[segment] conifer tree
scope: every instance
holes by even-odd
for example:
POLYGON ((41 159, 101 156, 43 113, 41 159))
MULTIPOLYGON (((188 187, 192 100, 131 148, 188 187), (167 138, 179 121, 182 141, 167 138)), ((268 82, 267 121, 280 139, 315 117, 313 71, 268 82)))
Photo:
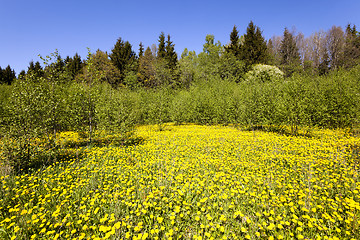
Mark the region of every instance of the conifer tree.
POLYGON ((155 83, 155 76, 156 72, 155 65, 155 58, 149 46, 147 48, 144 53, 144 56, 139 59, 139 69, 137 75, 139 84, 142 86, 149 87, 154 87, 155 83))
POLYGON ((34 71, 35 70, 35 66, 33 61, 30 61, 29 66, 27 72, 28 74, 30 71, 34 71))
POLYGON ((66 70, 70 76, 72 80, 75 79, 76 75, 78 75, 82 69, 83 67, 83 63, 80 56, 79 56, 77 52, 72 58, 67 57, 65 61, 66 65, 66 70))
POLYGON ((157 58, 161 59, 165 58, 166 54, 165 43, 165 36, 164 32, 161 32, 160 37, 159 35, 159 40, 158 40, 159 42, 157 54, 157 58))
POLYGON ((19 73, 18 78, 18 79, 22 79, 25 78, 26 74, 26 72, 27 71, 23 70, 19 73))
POLYGON ((3 76, 3 71, 0 65, 0 84, 3 84, 4 83, 3 76))
POLYGON ((38 60, 34 65, 34 63, 32 60, 29 64, 28 71, 27 69, 27 74, 33 74, 34 79, 39 79, 39 78, 44 76, 44 72, 42 67, 41 66, 40 62, 38 60))
POLYGON ((329 64, 330 66, 330 63, 329 56, 327 52, 325 52, 323 58, 320 63, 318 67, 319 75, 324 75, 328 73, 330 69, 329 64))
POLYGON ((286 75, 286 76, 290 76, 293 72, 297 71, 300 65, 300 56, 298 46, 297 48, 296 43, 292 33, 289 32, 287 28, 285 28, 283 38, 281 42, 280 49, 280 63, 282 68, 286 75))
POLYGON ((35 64, 34 69, 34 71, 37 77, 40 78, 38 77, 42 77, 44 76, 44 72, 42 67, 41 66, 39 61, 38 60, 35 64))
POLYGON ((12 69, 11 68, 9 64, 3 71, 2 69, 2 83, 6 84, 11 85, 11 84, 16 78, 16 74, 14 70, 12 69))
POLYGON ((241 52, 240 57, 242 61, 243 59, 245 63, 247 68, 255 64, 257 64, 261 63, 266 64, 268 60, 268 55, 266 42, 262 35, 262 33, 260 29, 251 21, 248 26, 246 34, 244 36, 244 42, 242 46, 241 47, 241 52))
POLYGON ((168 35, 167 38, 165 50, 166 50, 165 57, 167 65, 169 69, 175 69, 175 68, 177 64, 177 54, 176 54, 173 42, 170 39, 170 35, 168 35))
POLYGON ((140 42, 139 47, 139 60, 144 54, 144 47, 142 43, 143 42, 140 42))
POLYGON ((65 63, 61 56, 60 57, 60 53, 57 57, 56 61, 57 62, 53 63, 53 66, 58 73, 60 73, 64 71, 65 67, 65 63))
POLYGON ((355 24, 351 29, 351 24, 348 24, 346 30, 346 36, 344 54, 345 63, 345 67, 352 67, 356 65, 356 64, 360 62, 360 34, 357 32, 355 24))
POLYGON ((268 58, 269 56, 268 63, 271 65, 276 65, 276 54, 274 50, 274 47, 273 42, 270 38, 267 44, 268 58))
POLYGON ((170 80, 169 84, 173 87, 175 87, 180 84, 179 83, 178 81, 179 79, 178 64, 177 54, 175 51, 175 46, 171 40, 171 38, 169 34, 167 37, 166 45, 165 50, 166 48, 165 62, 166 60, 166 67, 169 71, 170 75, 170 80))
POLYGON ((128 41, 124 42, 121 38, 119 38, 116 43, 110 55, 111 62, 115 65, 114 66, 118 68, 120 72, 120 80, 119 84, 122 83, 125 77, 130 71, 135 71, 136 53, 132 50, 132 46, 128 41))
POLYGON ((233 54, 234 56, 238 57, 240 53, 240 41, 239 34, 235 25, 234 25, 233 29, 230 35, 230 43, 229 45, 225 47, 226 52, 229 53, 233 54))

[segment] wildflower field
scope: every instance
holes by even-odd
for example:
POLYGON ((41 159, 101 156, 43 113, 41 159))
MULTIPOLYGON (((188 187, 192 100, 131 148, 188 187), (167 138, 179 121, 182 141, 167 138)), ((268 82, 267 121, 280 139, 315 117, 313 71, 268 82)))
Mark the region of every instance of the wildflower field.
MULTIPOLYGON (((360 239, 360 167, 359 150, 360 138, 341 130, 312 130, 311 137, 299 136, 289 136, 259 131, 242 131, 234 127, 216 126, 182 125, 178 126, 168 124, 160 132, 157 126, 141 126, 136 129, 135 135, 145 140, 140 144, 123 147, 108 146, 102 147, 83 147, 84 157, 58 162, 30 174, 0 176, 0 239, 360 239)), ((72 142, 76 142, 76 134, 69 134, 72 142)))

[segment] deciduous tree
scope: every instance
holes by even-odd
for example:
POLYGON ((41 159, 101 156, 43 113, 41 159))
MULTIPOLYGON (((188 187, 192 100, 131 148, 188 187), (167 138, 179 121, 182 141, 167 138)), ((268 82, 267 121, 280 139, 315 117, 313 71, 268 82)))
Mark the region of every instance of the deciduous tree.
POLYGON ((341 66, 343 65, 344 55, 345 40, 345 36, 343 31, 341 27, 337 26, 332 26, 332 28, 327 32, 326 41, 326 47, 327 49, 330 62, 330 66, 332 69, 336 69, 341 66))

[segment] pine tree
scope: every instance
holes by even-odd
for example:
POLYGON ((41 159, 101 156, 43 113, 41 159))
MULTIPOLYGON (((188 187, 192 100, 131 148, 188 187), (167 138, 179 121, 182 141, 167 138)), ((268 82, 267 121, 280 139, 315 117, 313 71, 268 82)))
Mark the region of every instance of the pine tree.
POLYGON ((241 45, 241 50, 240 59, 245 61, 246 67, 248 68, 253 65, 261 63, 266 64, 268 60, 268 55, 266 42, 262 35, 262 33, 260 29, 251 21, 248 26, 246 34, 244 36, 244 42, 242 46, 241 45))
POLYGON ((166 54, 165 43, 165 36, 164 32, 161 32, 160 36, 159 37, 159 43, 157 55, 157 58, 162 59, 164 58, 166 54))
POLYGON ((229 45, 225 47, 226 52, 229 53, 233 54, 234 56, 238 57, 240 53, 240 41, 239 34, 235 25, 234 25, 233 29, 230 35, 230 43, 229 45))
POLYGON ((122 83, 125 77, 128 73, 128 72, 133 71, 135 70, 136 54, 132 49, 132 45, 127 41, 125 42, 120 38, 119 38, 116 43, 110 55, 111 62, 115 65, 114 66, 118 68, 120 72, 120 82, 116 83, 118 84, 122 83))
POLYGON ((287 28, 285 28, 283 38, 280 45, 280 63, 284 72, 285 72, 286 76, 290 76, 293 72, 297 71, 300 65, 300 56, 299 51, 294 38, 292 34, 289 32, 287 28))

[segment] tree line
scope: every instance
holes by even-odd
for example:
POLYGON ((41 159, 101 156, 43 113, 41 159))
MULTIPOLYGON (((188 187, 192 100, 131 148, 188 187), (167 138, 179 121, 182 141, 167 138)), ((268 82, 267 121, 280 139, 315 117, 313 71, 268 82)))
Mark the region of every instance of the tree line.
MULTIPOLYGON (((98 49, 94 54, 94 65, 101 74, 103 80, 115 88, 122 87, 134 88, 138 87, 155 88, 160 86, 187 87, 196 79, 206 79, 212 76, 216 76, 237 82, 242 81, 246 72, 250 71, 255 64, 263 64, 276 66, 285 73, 285 77, 289 77, 295 73, 299 73, 316 76, 323 75, 340 68, 351 68, 359 64, 360 54, 360 34, 357 30, 355 25, 347 25, 345 32, 340 26, 334 26, 327 31, 318 31, 305 38, 303 34, 285 28, 282 36, 274 36, 267 41, 262 35, 262 30, 251 21, 244 34, 240 36, 236 26, 233 27, 228 44, 222 45, 219 41, 215 42, 214 35, 206 35, 202 53, 197 54, 193 51, 184 50, 179 58, 175 50, 175 45, 171 39, 170 35, 165 36, 163 32, 159 35, 158 43, 145 48, 141 42, 137 54, 129 42, 119 38, 109 54, 98 49)), ((67 73, 69 80, 81 81, 86 80, 86 60, 82 60, 76 53, 72 58, 68 56, 63 60, 60 55, 57 65, 47 67, 56 67, 60 72, 63 68, 67 73)), ((31 61, 27 71, 21 71, 18 78, 24 77, 26 74, 33 73, 37 76, 43 76, 46 71, 41 63, 31 61)), ((5 70, 0 69, 0 83, 11 84, 15 78, 15 73, 9 65, 5 70)))

